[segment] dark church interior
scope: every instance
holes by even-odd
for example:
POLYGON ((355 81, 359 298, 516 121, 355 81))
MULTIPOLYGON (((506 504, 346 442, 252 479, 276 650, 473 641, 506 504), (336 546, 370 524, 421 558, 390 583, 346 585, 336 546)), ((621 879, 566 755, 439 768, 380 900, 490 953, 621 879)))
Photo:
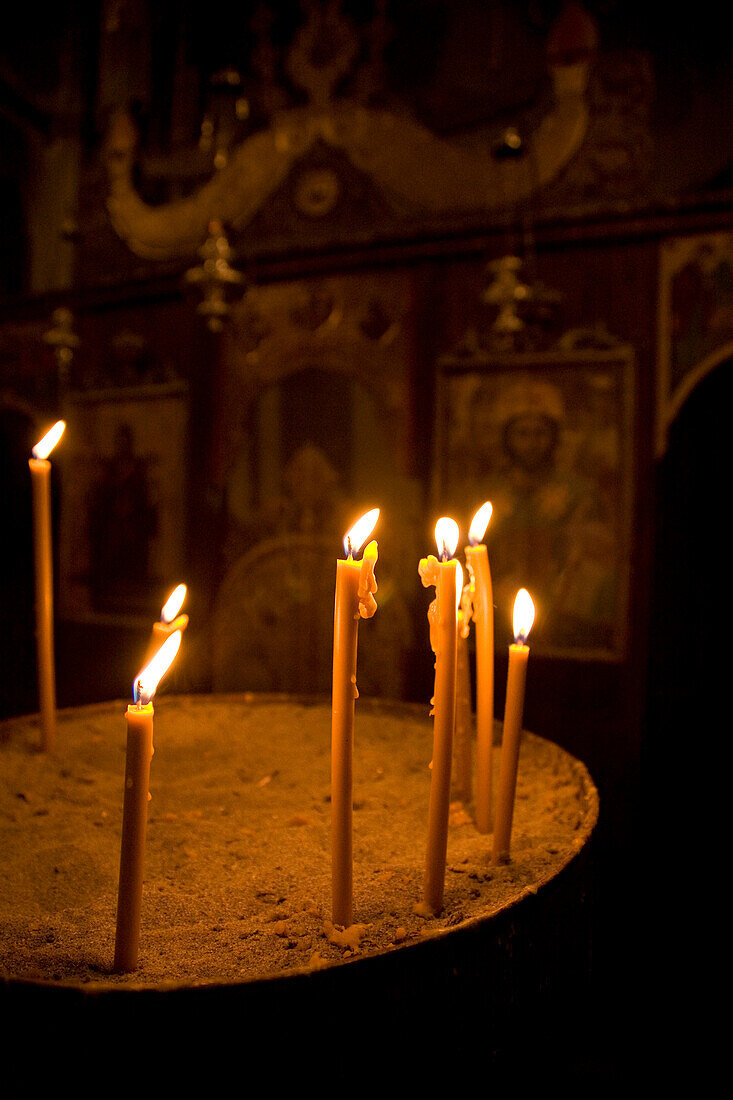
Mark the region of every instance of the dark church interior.
MULTIPOLYGON (((495 504, 486 538, 495 581, 495 718, 502 718, 511 632, 509 594, 522 584, 537 594, 523 725, 584 762, 600 792, 588 898, 593 937, 581 982, 550 994, 492 1062, 486 1037, 485 1078, 457 1057, 454 1086, 610 1088, 678 1077, 694 1043, 695 1003, 681 994, 682 976, 698 978, 709 928, 688 883, 708 855, 707 762, 721 719, 724 482, 731 468, 725 441, 733 339, 733 140, 729 44, 718 7, 642 5, 626 0, 295 0, 230 4, 104 0, 6 11, 0 47, 0 491, 2 498, 0 751, 3 720, 38 711, 32 512, 28 462, 34 442, 61 417, 68 429, 52 460, 53 590, 56 690, 59 709, 127 697, 140 650, 168 590, 185 580, 189 626, 167 693, 331 693, 334 563, 350 520, 378 504, 380 608, 360 637, 359 694, 430 706, 434 671, 418 560, 434 551, 435 519, 454 515, 464 537, 474 510, 487 498, 495 504)), ((323 1084, 316 1058, 299 1080, 323 1084)))

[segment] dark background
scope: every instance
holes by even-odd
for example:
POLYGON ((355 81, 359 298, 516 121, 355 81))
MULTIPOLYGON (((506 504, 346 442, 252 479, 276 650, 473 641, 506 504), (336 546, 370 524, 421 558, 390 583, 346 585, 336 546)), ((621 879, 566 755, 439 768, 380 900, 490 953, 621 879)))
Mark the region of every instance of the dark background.
MULTIPOLYGON (((565 1023, 549 1028, 545 1043, 578 1079, 623 1081, 641 1051, 652 1069, 680 1056, 653 1043, 649 1018, 674 1026, 687 1018, 663 943, 672 931, 677 963, 701 937, 686 878, 704 865, 713 815, 707 794, 713 752, 729 724, 723 708, 725 569, 730 371, 726 356, 694 387, 674 420, 664 454, 655 452, 660 254, 667 240, 733 228, 728 42, 715 8, 706 4, 669 9, 608 0, 583 6, 597 32, 588 92, 592 120, 586 145, 561 177, 520 209, 457 212, 440 224, 395 222, 381 197, 334 154, 353 207, 323 222, 304 219, 281 192, 247 227, 230 230, 234 264, 255 286, 309 285, 362 273, 405 275, 410 290, 403 437, 411 444, 402 471, 424 517, 413 533, 422 553, 429 552, 432 433, 414 428, 434 421, 436 364, 472 326, 486 325, 479 302, 489 260, 519 249, 530 275, 562 296, 553 331, 602 328, 634 351, 633 511, 627 651, 616 661, 532 657, 525 712, 525 726, 558 742, 586 762, 602 794, 594 901, 597 923, 591 998, 572 1021, 573 1049, 561 1052, 565 1023), (383 231, 356 242, 350 230, 363 219, 383 231)), ((33 711, 36 705, 30 509, 25 462, 40 428, 60 415, 69 394, 129 383, 152 384, 171 364, 190 389, 192 455, 184 469, 190 509, 185 532, 191 647, 205 646, 232 536, 221 494, 221 393, 241 366, 224 334, 209 332, 184 273, 199 262, 196 252, 155 261, 136 256, 117 235, 107 217, 103 140, 114 107, 126 107, 139 128, 135 183, 144 200, 157 205, 194 192, 213 170, 198 144, 202 118, 221 102, 215 77, 226 65, 237 68, 250 114, 239 122, 235 143, 268 126, 275 108, 303 107, 307 96, 284 72, 283 58, 303 15, 299 3, 279 4, 270 21, 252 5, 139 4, 59 4, 41 20, 30 6, 7 15, 0 51, 0 482, 3 506, 0 716, 33 711), (58 307, 71 309, 78 341, 68 375, 62 374, 46 336, 58 307), (252 52, 263 27, 275 51, 275 77, 268 94, 252 52), (116 334, 133 331, 146 351, 133 361, 109 357, 116 334)), ((561 3, 404 2, 385 5, 389 30, 372 102, 418 121, 439 137, 494 152, 508 125, 529 135, 551 103, 545 49, 561 3)), ((56 624, 58 697, 61 706, 124 695, 147 626, 58 617, 56 624)), ((424 595, 416 583, 407 600, 415 629, 403 695, 418 702, 430 696, 432 667, 423 636, 424 595)), ((321 382, 303 371, 288 389, 292 423, 305 395, 321 382)), ((341 5, 363 36, 379 6, 365 2, 341 5)), ((346 398, 321 392, 321 438, 328 438, 328 414, 346 398)), ((60 452, 54 479, 56 525, 60 525, 64 463, 60 452)), ((496 714, 500 717, 506 662, 498 651, 496 714)), ((581 19, 569 44, 582 54, 588 24, 581 19)), ((183 686, 208 691, 206 674, 190 673, 183 686)), ((336 95, 363 94, 347 77, 336 95)))

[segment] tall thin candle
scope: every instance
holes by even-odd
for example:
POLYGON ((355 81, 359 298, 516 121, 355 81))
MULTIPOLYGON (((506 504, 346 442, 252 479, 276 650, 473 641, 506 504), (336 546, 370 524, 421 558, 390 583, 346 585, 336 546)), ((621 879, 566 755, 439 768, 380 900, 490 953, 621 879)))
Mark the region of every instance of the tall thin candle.
POLYGON ((48 752, 54 748, 56 728, 56 703, 53 614, 53 565, 50 478, 51 464, 48 457, 62 436, 66 426, 64 420, 59 420, 33 448, 29 465, 32 485, 33 507, 36 639, 41 747, 48 752))
POLYGON ((469 531, 469 544, 465 549, 466 559, 471 578, 476 647, 476 789, 475 820, 477 829, 484 834, 490 832, 492 825, 492 802, 493 776, 492 772, 494 712, 494 624, 492 583, 487 548, 483 540, 492 512, 492 505, 487 500, 474 515, 469 531))
POLYGON ((138 959, 149 791, 150 764, 153 754, 153 698, 159 683, 178 652, 182 636, 181 631, 175 631, 163 644, 150 662, 137 676, 134 683, 134 704, 128 706, 126 714, 127 735, 125 780, 114 967, 116 973, 136 970, 138 959))
POLYGON ((520 589, 515 599, 513 621, 515 641, 509 648, 509 658, 506 696, 493 841, 493 863, 509 861, 513 813, 522 729, 526 676, 529 651, 526 640, 534 620, 534 604, 526 589, 520 589))
POLYGON ((422 910, 429 915, 439 913, 443 906, 450 798, 452 754, 455 720, 457 647, 457 562, 453 555, 458 544, 459 532, 457 524, 448 517, 442 517, 436 525, 435 534, 440 560, 432 555, 419 562, 419 573, 424 587, 435 585, 436 596, 428 612, 431 646, 435 654, 435 681, 433 701, 434 729, 433 753, 428 816, 428 840, 422 910))
POLYGON ((334 615, 332 691, 331 815, 332 869, 332 914, 334 924, 346 927, 352 924, 353 912, 353 737, 355 700, 358 695, 356 680, 358 629, 359 618, 372 618, 377 607, 374 597, 377 587, 374 569, 378 554, 377 541, 368 543, 361 561, 353 559, 376 525, 380 509, 375 509, 363 515, 344 537, 346 559, 337 561, 334 615))

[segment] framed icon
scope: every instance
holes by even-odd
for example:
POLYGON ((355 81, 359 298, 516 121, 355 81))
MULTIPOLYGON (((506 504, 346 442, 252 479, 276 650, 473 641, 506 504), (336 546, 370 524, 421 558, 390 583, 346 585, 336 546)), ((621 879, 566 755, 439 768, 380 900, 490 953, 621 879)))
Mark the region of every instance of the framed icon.
POLYGON ((96 621, 149 620, 166 585, 179 581, 183 567, 187 523, 185 462, 188 407, 186 387, 181 382, 106 390, 88 391, 70 396, 65 411, 67 426, 61 488, 58 613, 67 620, 96 621))
POLYGON ((618 661, 626 650, 632 513, 633 353, 626 347, 600 350, 449 357, 439 361, 433 487, 435 509, 455 516, 465 532, 476 509, 487 499, 494 509, 485 537, 491 565, 497 645, 511 641, 513 600, 519 587, 528 588, 538 609, 533 630, 533 650, 550 655, 618 661))

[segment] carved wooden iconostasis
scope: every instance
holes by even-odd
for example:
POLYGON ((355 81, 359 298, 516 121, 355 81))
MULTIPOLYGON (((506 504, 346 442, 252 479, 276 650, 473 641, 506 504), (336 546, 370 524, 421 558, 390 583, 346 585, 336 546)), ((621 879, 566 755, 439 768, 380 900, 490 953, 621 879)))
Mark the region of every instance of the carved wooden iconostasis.
POLYGON ((221 469, 223 549, 223 579, 214 603, 212 649, 214 687, 222 691, 246 684, 260 690, 330 691, 334 562, 346 531, 358 516, 373 507, 380 507, 379 542, 380 617, 370 624, 371 644, 362 648, 361 687, 380 695, 402 695, 412 629, 409 607, 422 504, 422 484, 412 468, 412 398, 413 344, 410 279, 408 273, 357 274, 252 287, 233 308, 223 339, 225 379, 219 398, 215 435, 221 469))
MULTIPOLYGON (((79 252, 79 280, 98 279, 104 252, 140 275, 186 263, 186 280, 219 344, 209 365, 211 385, 206 414, 201 407, 201 364, 185 363, 182 377, 198 378, 198 399, 191 398, 192 424, 208 416, 210 484, 200 484, 193 511, 212 521, 207 598, 211 644, 203 659, 215 688, 329 690, 330 580, 343 533, 361 510, 381 506, 379 575, 384 609, 363 652, 362 687, 382 695, 413 693, 404 671, 415 668, 417 616, 422 617, 415 563, 434 547, 429 497, 433 451, 435 363, 441 351, 438 326, 421 294, 441 276, 405 262, 405 247, 471 228, 522 219, 538 192, 560 203, 579 186, 586 201, 595 201, 610 177, 593 111, 589 80, 598 42, 593 21, 575 8, 533 29, 503 10, 490 16, 467 3, 466 14, 476 33, 493 36, 491 87, 498 93, 502 66, 514 64, 525 134, 474 118, 472 139, 460 141, 438 131, 437 100, 411 112, 392 98, 384 65, 391 26, 383 4, 357 16, 338 3, 307 3, 284 45, 275 48, 266 19, 257 22, 252 70, 266 115, 250 126, 248 94, 236 74, 218 84, 197 147, 179 161, 150 153, 131 111, 111 101, 99 162, 106 174, 108 223, 79 252), (388 263, 373 250, 397 249, 388 263), (281 646, 287 630, 301 645, 281 646), (283 277, 283 263, 293 266, 296 278, 283 277), (501 133, 503 154, 490 155, 501 133)), ((432 25, 437 9, 397 47, 428 55, 437 42, 457 62, 467 26, 432 25)), ((625 146, 625 158, 641 155, 637 139, 625 146)), ((626 173, 630 187, 638 187, 638 173, 626 173)))
MULTIPOLYGON (((613 590, 603 627, 589 617, 561 637, 545 637, 538 621, 535 666, 545 654, 575 688, 577 662, 604 664, 599 682, 615 706, 638 645, 630 580, 643 538, 635 526, 634 503, 644 492, 644 449, 652 414, 658 232, 615 229, 660 202, 666 181, 654 172, 650 118, 655 83, 646 52, 609 43, 582 5, 392 4, 309 3, 238 17, 228 43, 240 69, 205 67, 219 43, 204 12, 155 14, 146 3, 110 7, 99 33, 99 64, 90 112, 98 136, 79 165, 78 203, 64 239, 75 258, 73 281, 32 308, 48 309, 42 320, 3 326, 4 387, 28 398, 39 420, 64 408, 71 427, 57 470, 61 484, 60 613, 63 622, 147 624, 180 571, 188 571, 195 608, 186 653, 196 652, 195 686, 328 690, 329 584, 344 529, 361 509, 380 505, 380 609, 362 651, 362 690, 424 698, 433 673, 416 562, 433 548, 434 507, 457 510, 464 529, 473 505, 454 480, 479 452, 454 454, 481 380, 487 383, 491 417, 521 375, 541 376, 564 412, 560 453, 566 474, 580 474, 580 452, 592 444, 606 451, 590 481, 613 518, 595 526, 594 561, 614 561, 600 588, 613 590), (105 540, 89 526, 95 494, 115 454, 115 438, 145 473, 138 493, 141 567, 138 584, 95 585, 93 562, 105 540), (58 305, 73 307, 72 322, 49 318, 58 305), (287 624, 299 647, 277 647, 287 624)), ((30 252, 43 252, 44 231, 35 227, 30 252)), ((499 454, 487 441, 484 458, 493 471, 499 454)))
MULTIPOLYGON (((595 203, 639 191, 645 182, 644 91, 639 89, 639 63, 627 62, 627 70, 604 85, 602 63, 596 66, 594 90, 589 85, 593 63, 597 61, 597 29, 577 4, 533 28, 531 16, 501 9, 491 13, 468 1, 452 13, 437 6, 422 22, 408 3, 400 14, 416 21, 404 29, 398 56, 426 66, 425 80, 469 79, 463 97, 476 96, 469 82, 482 75, 487 99, 478 119, 469 111, 459 140, 419 117, 438 111, 429 89, 417 89, 417 104, 402 103, 387 83, 387 43, 394 31, 383 4, 375 4, 365 22, 355 23, 341 3, 310 1, 282 50, 264 35, 250 60, 258 98, 267 113, 259 125, 249 125, 250 101, 238 73, 222 74, 198 148, 190 148, 182 163, 146 151, 139 126, 127 104, 111 104, 101 155, 108 182, 107 209, 114 232, 143 261, 193 257, 216 220, 247 259, 349 249, 481 227, 502 208, 515 207, 550 189, 549 202, 566 203, 573 194, 582 203, 595 203), (510 140, 507 157, 492 157, 492 149, 507 133, 500 113, 510 113, 522 128, 520 145, 510 140), (457 74, 435 70, 435 49, 445 52, 444 65, 456 64, 457 74), (473 28, 494 51, 490 63, 470 35, 473 28), (145 199, 149 192, 170 195, 167 201, 145 199), (480 73, 467 70, 468 59, 480 63, 480 73)), ((444 125, 448 132, 462 124, 455 118, 444 125)), ((388 78, 405 80, 394 67, 388 78)))

